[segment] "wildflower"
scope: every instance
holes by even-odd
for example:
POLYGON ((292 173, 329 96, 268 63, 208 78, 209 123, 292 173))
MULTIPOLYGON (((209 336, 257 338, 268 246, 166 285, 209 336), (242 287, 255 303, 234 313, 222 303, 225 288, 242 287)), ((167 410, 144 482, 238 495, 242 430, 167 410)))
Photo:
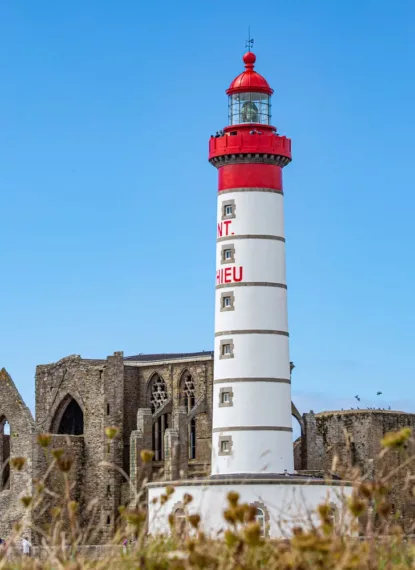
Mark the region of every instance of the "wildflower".
POLYGON ((79 505, 76 501, 72 500, 73 501, 69 501, 68 506, 68 510, 73 513, 76 513, 79 507, 79 505))
POLYGON ((188 515, 188 520, 192 527, 197 528, 200 522, 200 515, 198 514, 188 515))
POLYGON ((58 468, 59 468, 61 472, 67 473, 69 472, 73 463, 73 459, 70 457, 66 455, 67 456, 62 455, 57 461, 58 468))
POLYGON ((235 511, 234 509, 228 509, 226 510, 225 510, 223 515, 225 520, 229 523, 232 524, 236 524, 237 520, 236 516, 235 511))
POLYGON ((193 496, 188 493, 185 493, 183 497, 183 504, 185 505, 190 504, 193 500, 193 496))
POLYGON ((15 469, 18 471, 21 471, 26 462, 26 459, 23 457, 15 457, 10 460, 10 465, 15 469))
POLYGON ((151 462, 154 456, 154 452, 149 450, 143 450, 140 452, 140 456, 143 463, 147 463, 151 462))
POLYGON ((401 449, 412 435, 412 430, 410 427, 406 427, 396 432, 391 432, 385 435, 381 442, 382 446, 386 448, 401 449))
POLYGON ((64 449, 60 448, 59 448, 51 450, 51 453, 55 460, 58 460, 64 453, 64 449))
POLYGON ((162 505, 166 503, 168 499, 168 496, 166 494, 162 494, 160 497, 160 504, 162 505))
POLYGON ((31 505, 32 501, 32 497, 30 496, 24 496, 20 498, 20 500, 24 506, 26 508, 27 508, 31 505))
POLYGON ((377 512, 378 513, 380 517, 385 518, 389 515, 392 509, 391 504, 387 502, 387 501, 383 499, 379 503, 376 508, 377 512))
POLYGON ((240 523, 244 522, 245 515, 246 505, 238 505, 232 509, 234 511, 235 517, 240 523))
POLYGON ((359 486, 358 490, 359 494, 363 496, 364 498, 369 499, 372 497, 373 493, 373 487, 370 483, 366 482, 362 482, 359 486))
POLYGON ((244 530, 244 537, 247 544, 253 546, 260 544, 261 540, 261 530, 259 524, 256 522, 252 522, 247 525, 244 530))
POLYGON ((237 535, 231 531, 230 530, 226 530, 224 536, 225 542, 228 547, 232 547, 236 545, 239 541, 239 539, 237 535))
POLYGON ((353 494, 351 498, 349 500, 349 504, 348 504, 350 512, 357 518, 364 514, 364 513, 366 509, 367 503, 358 497, 357 494, 353 494))
POLYGON ((231 506, 234 507, 236 506, 238 502, 240 497, 239 493, 232 491, 230 491, 227 496, 228 501, 231 506))
POLYGON ((165 490, 167 496, 171 496, 175 491, 174 487, 172 486, 167 486, 165 490))
POLYGON ((251 505, 245 505, 244 514, 244 521, 247 522, 251 522, 255 521, 257 512, 257 508, 255 506, 251 505))
POLYGON ((137 526, 138 526, 143 522, 146 520, 146 513, 144 510, 140 509, 137 509, 133 510, 125 510, 123 514, 123 518, 130 524, 137 526))
POLYGON ((57 518, 61 513, 61 508, 57 506, 55 506, 50 509, 50 513, 53 518, 57 518))
POLYGON ((48 447, 50 445, 51 439, 51 435, 47 433, 43 434, 39 434, 37 437, 37 441, 40 446, 44 448, 48 447))
POLYGON ((105 433, 108 439, 112 440, 113 439, 119 434, 119 428, 118 428, 114 426, 109 426, 105 428, 105 433))

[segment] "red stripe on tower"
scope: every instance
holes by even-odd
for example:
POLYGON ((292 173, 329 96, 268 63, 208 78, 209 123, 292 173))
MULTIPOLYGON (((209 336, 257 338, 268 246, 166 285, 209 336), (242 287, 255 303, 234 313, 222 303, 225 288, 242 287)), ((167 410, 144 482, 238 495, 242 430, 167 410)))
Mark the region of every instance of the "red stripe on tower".
POLYGON ((276 191, 282 192, 282 171, 281 167, 271 164, 263 164, 242 163, 238 164, 224 165, 218 169, 218 190, 221 191, 237 188, 263 188, 272 189, 276 191))

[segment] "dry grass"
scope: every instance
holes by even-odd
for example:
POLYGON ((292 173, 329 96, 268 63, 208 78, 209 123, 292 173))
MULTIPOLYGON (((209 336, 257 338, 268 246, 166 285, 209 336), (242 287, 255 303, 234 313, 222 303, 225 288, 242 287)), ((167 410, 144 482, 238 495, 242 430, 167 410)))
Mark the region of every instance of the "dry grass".
MULTIPOLYGON (((53 469, 60 472, 64 482, 64 492, 61 498, 54 497, 55 505, 49 512, 50 526, 32 529, 41 536, 42 552, 41 557, 21 558, 15 551, 24 530, 17 524, 1 552, 0 569, 66 569, 71 570, 91 568, 106 570, 112 569, 187 570, 195 569, 230 570, 248 570, 262 568, 269 570, 320 570, 324 569, 349 570, 399 570, 415 568, 415 542, 405 537, 388 502, 388 483, 391 473, 367 480, 355 470, 347 474, 354 477, 353 495, 343 503, 344 512, 355 528, 365 535, 364 539, 346 534, 332 516, 329 505, 323 504, 318 508, 319 521, 310 531, 300 527, 294 529, 291 538, 278 540, 262 539, 260 527, 255 519, 256 511, 252 506, 240 503, 239 495, 235 492, 228 494, 228 505, 224 513, 224 533, 214 540, 204 534, 202 521, 198 515, 188 513, 184 523, 170 518, 171 533, 169 537, 148 537, 146 530, 147 513, 144 506, 140 504, 140 493, 128 508, 120 509, 119 529, 111 544, 102 549, 103 557, 98 559, 85 556, 86 546, 100 530, 80 525, 78 504, 71 498, 70 468, 72 459, 63 451, 49 450, 50 436, 39 436, 39 443, 50 456, 50 465, 43 481, 38 482, 32 497, 25 497, 21 500, 28 511, 42 509, 49 496, 46 481, 53 469)), ((384 459, 390 453, 405 453, 412 433, 407 427, 397 432, 387 435, 382 442, 384 459)), ((174 487, 167 487, 161 502, 174 501, 174 487)), ((14 458, 11 462, 12 469, 24 469, 24 458, 14 458)), ((143 467, 153 458, 151 452, 142 452, 143 467)), ((404 457, 401 464, 407 464, 414 458, 404 457)), ((107 432, 109 438, 116 437, 116 432, 107 432)), ((191 504, 193 498, 189 495, 186 503, 191 504)))

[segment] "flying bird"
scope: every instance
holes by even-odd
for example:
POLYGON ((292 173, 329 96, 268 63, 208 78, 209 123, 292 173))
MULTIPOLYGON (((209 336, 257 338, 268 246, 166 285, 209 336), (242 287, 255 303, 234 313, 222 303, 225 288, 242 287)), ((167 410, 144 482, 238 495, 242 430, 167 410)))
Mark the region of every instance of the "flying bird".
POLYGON ((377 392, 377 396, 382 395, 382 393, 383 392, 379 391, 377 392))
POLYGON ((360 401, 360 396, 359 395, 355 395, 355 399, 358 401, 360 401))

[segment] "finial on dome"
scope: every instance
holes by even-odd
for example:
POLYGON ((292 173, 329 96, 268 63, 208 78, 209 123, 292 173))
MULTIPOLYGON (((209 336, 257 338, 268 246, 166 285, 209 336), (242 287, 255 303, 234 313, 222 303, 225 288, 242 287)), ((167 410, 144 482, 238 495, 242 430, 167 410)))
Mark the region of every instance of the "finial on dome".
POLYGON ((256 59, 256 57, 254 53, 250 51, 246 53, 245 53, 243 57, 243 60, 245 64, 246 69, 253 69, 256 59))

